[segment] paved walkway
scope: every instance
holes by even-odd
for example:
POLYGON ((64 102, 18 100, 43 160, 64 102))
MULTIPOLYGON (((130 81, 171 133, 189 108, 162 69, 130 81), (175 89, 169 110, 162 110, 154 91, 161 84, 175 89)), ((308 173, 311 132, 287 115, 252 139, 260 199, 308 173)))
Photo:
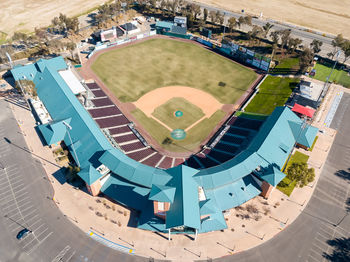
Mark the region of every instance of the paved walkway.
POLYGON ((55 192, 54 200, 59 209, 80 228, 87 233, 91 230, 113 242, 134 249, 135 254, 161 259, 169 259, 175 261, 190 261, 224 256, 252 248, 268 240, 292 223, 305 207, 312 194, 335 136, 335 131, 322 125, 335 95, 340 91, 350 92, 340 87, 332 85, 328 94, 316 117, 315 125, 325 131, 318 134, 319 138, 312 152, 304 152, 310 155, 309 165, 315 167, 316 181, 303 188, 295 188, 290 198, 275 189, 268 200, 258 197, 243 205, 244 209, 236 208, 225 215, 229 228, 223 232, 213 232, 199 235, 195 242, 192 236, 182 235, 172 235, 172 240, 168 242, 166 234, 160 234, 141 230, 126 225, 135 223, 136 219, 133 213, 119 205, 98 197, 93 197, 83 191, 74 189, 70 184, 64 182, 64 177, 59 170, 59 166, 55 162, 51 149, 43 146, 34 128, 35 122, 30 112, 18 106, 10 105, 25 137, 28 147, 42 163, 47 173, 55 192), (244 207, 251 204, 255 205, 259 212, 255 214, 247 212, 244 207))

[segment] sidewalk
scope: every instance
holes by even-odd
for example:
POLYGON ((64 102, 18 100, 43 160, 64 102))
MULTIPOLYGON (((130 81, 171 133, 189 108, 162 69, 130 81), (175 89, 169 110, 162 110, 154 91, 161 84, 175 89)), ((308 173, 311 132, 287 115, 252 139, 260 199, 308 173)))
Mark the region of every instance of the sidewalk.
POLYGON ((56 178, 65 178, 60 172, 50 148, 43 146, 34 128, 35 122, 30 112, 20 107, 9 104, 12 109, 24 136, 29 149, 38 156, 47 173, 55 192, 54 200, 63 213, 84 232, 91 230, 116 243, 135 249, 135 254, 147 257, 177 261, 189 261, 219 257, 229 255, 249 249, 261 244, 273 237, 294 221, 304 208, 311 197, 336 134, 335 130, 321 126, 332 103, 333 98, 340 89, 345 92, 342 87, 332 85, 324 103, 318 113, 314 125, 326 132, 317 134, 319 137, 313 151, 302 151, 310 156, 308 163, 315 168, 316 180, 303 188, 295 188, 292 195, 288 197, 278 190, 274 190, 268 200, 258 197, 249 201, 240 207, 231 210, 225 215, 228 228, 222 232, 213 232, 199 235, 196 241, 193 241, 193 236, 183 235, 172 235, 172 241, 167 241, 167 234, 162 234, 140 230, 131 226, 136 224, 136 216, 127 209, 104 198, 94 197, 83 191, 75 189, 67 183, 61 183, 56 178), (259 211, 252 209, 252 205, 259 211), (250 210, 246 210, 247 205, 250 210))

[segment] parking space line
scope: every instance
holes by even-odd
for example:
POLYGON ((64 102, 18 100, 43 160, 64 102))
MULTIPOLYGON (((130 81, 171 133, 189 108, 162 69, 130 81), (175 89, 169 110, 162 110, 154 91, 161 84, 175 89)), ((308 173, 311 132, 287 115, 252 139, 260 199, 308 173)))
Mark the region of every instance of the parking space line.
POLYGON ((24 249, 35 240, 39 242, 33 233, 30 234, 33 236, 33 239, 24 245, 23 248, 24 249))
POLYGON ((35 229, 31 229, 32 231, 36 231, 40 228, 46 224, 44 223, 42 224, 38 227, 35 229))
POLYGON ((12 186, 12 190, 16 191, 17 188, 21 188, 22 187, 23 189, 23 184, 19 184, 21 185, 17 185, 13 187, 12 186))
POLYGON ((37 235, 36 234, 36 238, 38 239, 39 242, 39 237, 46 232, 49 228, 48 227, 46 228, 37 235))
MULTIPOLYGON (((39 214, 35 214, 35 215, 31 217, 26 220, 27 222, 32 220, 39 216, 39 214)), ((40 218, 33 223, 31 224, 33 225, 37 223, 42 219, 40 218)), ((31 215, 32 213, 28 214, 24 217, 31 215)))
POLYGON ((19 203, 25 200, 29 200, 29 202, 31 202, 29 197, 26 197, 20 200, 16 199, 19 200, 17 202, 19 203))
POLYGON ((29 206, 28 206, 20 211, 23 213, 28 210, 34 207, 31 205, 29 206))
POLYGON ((30 251, 27 252, 28 255, 30 255, 32 251, 36 249, 39 245, 45 241, 53 232, 50 232, 43 240, 39 241, 39 243, 33 247, 30 251))
MULTIPOLYGON (((26 216, 22 217, 25 218, 31 215, 37 211, 38 210, 33 209, 32 211, 24 215, 26 216)), ((28 219, 26 219, 26 221, 30 221, 32 219, 30 218, 28 219)))
POLYGON ((68 262, 69 262, 74 255, 75 255, 76 251, 75 251, 65 260, 68 262))

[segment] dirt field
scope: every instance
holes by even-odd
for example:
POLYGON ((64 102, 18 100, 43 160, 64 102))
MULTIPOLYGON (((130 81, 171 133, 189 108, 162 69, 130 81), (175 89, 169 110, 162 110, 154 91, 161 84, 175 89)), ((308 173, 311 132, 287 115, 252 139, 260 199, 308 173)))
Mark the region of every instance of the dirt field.
POLYGON ((201 2, 207 4, 219 6, 232 11, 239 12, 243 9, 247 12, 252 14, 259 15, 263 11, 263 16, 280 21, 292 23, 332 34, 342 33, 345 37, 350 38, 350 31, 349 27, 350 21, 350 0, 301 0, 297 1, 293 0, 247 0, 243 1, 239 0, 196 0, 197 2, 201 2))
POLYGON ((15 1, 11 0, 1 0, 0 17, 0 30, 11 36, 14 31, 21 30, 27 32, 33 32, 35 27, 46 26, 50 24, 53 17, 58 16, 60 12, 70 16, 74 16, 100 4, 105 2, 105 0, 91 0, 87 1, 83 0, 62 0, 58 1, 52 0, 19 0, 15 1))

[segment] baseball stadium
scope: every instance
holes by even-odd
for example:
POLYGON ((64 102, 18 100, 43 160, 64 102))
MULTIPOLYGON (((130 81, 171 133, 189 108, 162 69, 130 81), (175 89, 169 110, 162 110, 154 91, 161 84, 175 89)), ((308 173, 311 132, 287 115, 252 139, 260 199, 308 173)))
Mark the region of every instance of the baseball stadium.
POLYGON ((42 59, 32 64, 16 67, 10 71, 16 81, 28 80, 34 83, 43 112, 47 112, 48 120, 36 126, 44 144, 51 146, 64 142, 80 171, 78 175, 86 184, 88 191, 95 196, 102 194, 122 205, 139 212, 137 228, 166 233, 191 233, 196 234, 227 229, 224 212, 242 204, 259 195, 267 197, 285 176, 282 169, 296 144, 309 149, 315 139, 317 128, 307 125, 288 107, 277 107, 268 118, 253 119, 234 115, 249 98, 264 76, 255 71, 188 39, 176 39, 163 36, 156 36, 97 51, 83 66, 79 75, 67 65, 63 58, 42 59))

